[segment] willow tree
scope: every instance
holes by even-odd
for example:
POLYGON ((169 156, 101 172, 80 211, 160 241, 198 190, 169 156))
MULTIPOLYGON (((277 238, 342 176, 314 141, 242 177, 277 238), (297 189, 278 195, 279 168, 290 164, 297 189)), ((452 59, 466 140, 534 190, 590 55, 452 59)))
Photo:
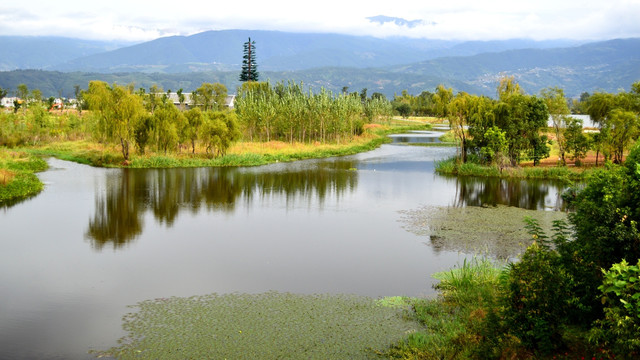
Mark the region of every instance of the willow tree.
POLYGON ((106 82, 98 81, 90 81, 89 88, 85 95, 89 108, 97 114, 98 120, 94 135, 107 141, 119 142, 122 155, 125 161, 129 161, 129 154, 130 144, 135 142, 135 127, 136 123, 145 112, 141 98, 133 93, 132 87, 125 87, 114 84, 111 88, 106 82))
POLYGON ((460 158, 462 163, 466 163, 467 157, 467 151, 468 141, 467 130, 473 109, 473 97, 466 93, 462 92, 456 95, 447 105, 446 109, 447 117, 449 121, 450 127, 456 137, 459 141, 460 151, 460 158))

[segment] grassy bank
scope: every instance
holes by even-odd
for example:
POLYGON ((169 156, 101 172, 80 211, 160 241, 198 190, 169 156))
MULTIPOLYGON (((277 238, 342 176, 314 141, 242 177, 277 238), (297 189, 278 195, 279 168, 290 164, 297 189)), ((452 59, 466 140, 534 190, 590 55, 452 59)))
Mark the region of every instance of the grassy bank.
POLYGON ((585 180, 591 170, 584 168, 575 168, 552 166, 554 167, 511 167, 501 168, 495 165, 482 165, 470 162, 462 164, 458 162, 456 158, 453 158, 441 161, 436 164, 436 172, 443 175, 470 176, 508 178, 535 179, 548 179, 572 181, 580 181, 585 180))
POLYGON ((409 126, 374 126, 367 129, 364 134, 344 142, 336 144, 302 143, 290 143, 277 141, 265 142, 239 142, 231 146, 226 155, 218 157, 211 158, 201 149, 196 149, 196 154, 192 154, 188 148, 179 153, 167 154, 148 151, 144 154, 133 154, 128 164, 125 164, 117 146, 101 144, 86 140, 57 142, 40 146, 23 149, 31 154, 52 156, 65 160, 101 167, 159 168, 186 167, 250 166, 255 166, 278 162, 286 162, 307 159, 350 155, 375 149, 384 143, 391 142, 387 135, 398 131, 421 130, 428 129, 428 125, 415 125, 409 126))
POLYGON ((27 153, 14 151, 4 148, 0 148, 0 205, 8 205, 20 200, 34 195, 40 192, 43 188, 43 184, 34 173, 47 169, 47 163, 43 160, 27 153))

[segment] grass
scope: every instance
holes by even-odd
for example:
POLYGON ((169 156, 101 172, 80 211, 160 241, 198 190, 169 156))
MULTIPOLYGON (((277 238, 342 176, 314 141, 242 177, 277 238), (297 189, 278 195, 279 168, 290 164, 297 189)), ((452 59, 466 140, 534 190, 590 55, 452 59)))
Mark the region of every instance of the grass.
POLYGON ((210 295, 179 298, 156 299, 139 303, 136 307, 138 311, 125 315, 123 327, 129 334, 120 340, 120 345, 104 351, 93 351, 94 355, 114 357, 122 359, 334 359, 369 359, 420 327, 416 322, 406 319, 406 311, 399 307, 380 304, 371 298, 347 295, 297 295, 286 293, 269 292, 255 295, 244 294, 210 295))
POLYGON ((17 152, 4 148, 0 148, 0 205, 9 205, 21 200, 35 195, 41 191, 44 186, 35 173, 46 169, 47 165, 45 161, 41 159, 23 152, 17 152))
POLYGON ((478 343, 480 325, 487 313, 487 309, 497 296, 500 286, 499 278, 502 271, 501 266, 485 258, 474 257, 470 260, 464 260, 463 264, 451 270, 434 274, 433 277, 441 281, 436 287, 439 291, 439 296, 434 299, 407 299, 414 311, 412 315, 414 319, 423 325, 422 329, 411 334, 382 354, 388 358, 411 359, 466 359, 471 358, 478 343))
POLYGON ((533 179, 559 180, 566 181, 582 181, 586 179, 591 170, 582 168, 556 167, 511 167, 501 168, 496 165, 482 165, 472 162, 468 162, 463 164, 459 163, 457 158, 453 158, 441 161, 436 164, 436 172, 445 175, 470 176, 508 178, 533 179))
POLYGON ((236 143, 231 146, 226 155, 213 158, 206 155, 203 149, 196 149, 196 155, 187 150, 177 153, 166 154, 148 151, 144 154, 132 154, 129 162, 126 165, 117 145, 102 144, 86 140, 72 141, 61 141, 39 146, 22 149, 32 154, 52 156, 62 159, 100 167, 160 168, 189 167, 248 166, 255 166, 278 162, 287 162, 306 159, 350 155, 375 149, 384 143, 390 142, 386 135, 395 132, 413 130, 423 130, 430 125, 413 123, 409 125, 382 126, 378 125, 368 127, 364 134, 344 142, 327 144, 313 143, 292 143, 276 141, 264 142, 253 142, 245 141, 236 143))

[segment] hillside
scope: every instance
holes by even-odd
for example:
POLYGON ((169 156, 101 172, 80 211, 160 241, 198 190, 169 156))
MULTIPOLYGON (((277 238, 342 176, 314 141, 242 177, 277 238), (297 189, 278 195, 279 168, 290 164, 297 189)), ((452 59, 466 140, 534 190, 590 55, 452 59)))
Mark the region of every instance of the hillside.
POLYGON ((20 69, 51 69, 54 65, 89 55, 110 51, 120 47, 132 45, 129 43, 101 41, 93 41, 56 37, 3 36, 0 36, 0 71, 6 71, 20 69))
MULTIPOLYGON (((640 80, 640 39, 622 39, 587 44, 567 48, 510 50, 496 53, 487 53, 470 56, 446 57, 407 64, 373 68, 364 68, 340 66, 322 67, 293 71, 267 71, 260 61, 261 80, 302 82, 307 86, 317 89, 324 87, 337 93, 347 86, 351 92, 367 88, 369 94, 380 92, 390 97, 405 90, 416 95, 423 91, 433 91, 438 84, 442 83, 459 91, 494 96, 499 78, 506 75, 515 76, 517 80, 528 93, 535 94, 543 88, 557 86, 564 89, 567 97, 577 97, 583 92, 605 91, 614 92, 628 88, 634 82, 640 80)), ((103 80, 109 83, 130 84, 148 89, 154 83, 165 89, 192 91, 203 82, 222 82, 233 94, 238 85, 239 70, 166 73, 121 72, 117 73, 82 72, 69 73, 48 71, 20 70, 0 73, 0 87, 14 91, 19 83, 26 83, 30 89, 39 88, 45 96, 56 96, 61 89, 65 97, 72 97, 74 84, 86 88, 89 80, 103 80)), ((148 61, 162 57, 160 49, 155 55, 147 54, 148 61)))
POLYGON ((231 71, 239 70, 242 58, 243 44, 250 37, 256 42, 258 62, 262 71, 288 71, 303 70, 321 67, 339 67, 370 68, 412 63, 445 56, 464 56, 512 49, 557 47, 571 45, 574 41, 546 41, 538 42, 530 40, 480 41, 465 42, 393 37, 383 39, 374 37, 319 33, 295 33, 272 31, 234 30, 204 32, 189 36, 171 36, 129 46, 113 47, 108 51, 100 50, 100 43, 93 44, 80 40, 57 38, 42 38, 39 45, 35 43, 38 38, 18 38, 13 43, 0 36, 0 43, 5 39, 4 56, 10 58, 11 65, 2 70, 25 69, 38 69, 71 72, 77 71, 110 73, 117 72, 177 73, 207 71, 231 71), (82 53, 74 48, 89 50, 82 53))

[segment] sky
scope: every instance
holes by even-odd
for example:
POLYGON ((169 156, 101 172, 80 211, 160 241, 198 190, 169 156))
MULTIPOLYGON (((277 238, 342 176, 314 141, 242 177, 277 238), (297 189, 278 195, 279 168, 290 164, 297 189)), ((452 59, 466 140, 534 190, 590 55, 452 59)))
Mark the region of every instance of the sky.
POLYGON ((640 0, 444 0, 377 1, 323 0, 319 1, 259 0, 230 1, 210 0, 169 1, 165 0, 115 0, 103 1, 81 0, 24 0, 20 1, 3 1, 0 5, 0 35, 59 36, 86 39, 140 42, 171 35, 190 35, 204 31, 234 29, 332 33, 381 37, 398 36, 451 40, 499 40, 517 38, 526 38, 536 40, 563 39, 588 40, 604 40, 618 38, 640 37, 640 0), (411 27, 390 23, 381 24, 372 22, 366 17, 381 15, 421 21, 419 25, 411 27))

